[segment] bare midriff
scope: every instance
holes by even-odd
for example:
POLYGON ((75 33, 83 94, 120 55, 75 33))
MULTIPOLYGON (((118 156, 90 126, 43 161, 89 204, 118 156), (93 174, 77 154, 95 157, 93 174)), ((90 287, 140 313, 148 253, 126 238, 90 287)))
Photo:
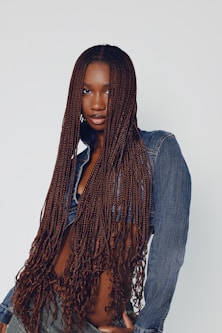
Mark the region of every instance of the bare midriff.
MULTIPOLYGON (((111 325, 116 318, 112 317, 109 312, 106 311, 106 307, 108 307, 110 300, 110 293, 112 289, 112 276, 110 271, 106 270, 100 276, 98 288, 98 292, 96 301, 93 313, 88 316, 88 320, 93 324, 97 326, 104 325, 111 325)), ((62 246, 57 260, 54 267, 55 272, 58 277, 62 277, 69 254, 70 249, 69 244, 71 235, 69 228, 65 233, 62 246)), ((57 285, 55 287, 61 296, 62 297, 64 290, 60 289, 57 285)), ((130 286, 124 285, 124 290, 129 290, 130 286)), ((121 313, 118 314, 121 315, 121 313)))
MULTIPOLYGON (((110 303, 110 294, 112 287, 112 278, 111 273, 107 270, 105 270, 100 277, 98 289, 98 293, 95 305, 93 314, 89 314, 88 320, 93 324, 97 326, 104 325, 110 325, 114 320, 106 310, 110 303)), ((65 268, 66 262, 68 258, 69 254, 69 244, 71 235, 69 228, 65 233, 63 241, 59 255, 56 264, 55 262, 54 270, 57 276, 62 276, 65 268)), ((95 149, 88 164, 84 168, 78 187, 77 192, 81 195, 84 190, 90 175, 95 165, 100 153, 100 149, 95 149)), ((135 239, 136 230, 137 229, 133 228, 133 239, 135 239)), ((124 289, 128 290, 129 285, 128 287, 125 283, 124 289)), ((62 296, 62 291, 60 293, 62 296)))

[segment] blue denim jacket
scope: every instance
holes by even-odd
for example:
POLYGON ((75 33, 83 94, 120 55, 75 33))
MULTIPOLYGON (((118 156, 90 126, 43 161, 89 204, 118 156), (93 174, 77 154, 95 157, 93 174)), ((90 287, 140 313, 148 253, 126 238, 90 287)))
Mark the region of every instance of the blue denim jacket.
MULTIPOLYGON (((189 171, 178 144, 173 134, 163 131, 151 131, 153 132, 140 131, 143 140, 147 148, 147 152, 151 163, 153 176, 153 198, 151 214, 151 222, 154 232, 151 242, 147 267, 147 277, 145 282, 144 297, 145 304, 137 318, 134 330, 135 333, 158 333, 163 331, 163 324, 169 310, 171 302, 175 289, 179 271, 183 263, 187 238, 189 214, 191 191, 191 181, 189 171)), ((76 191, 83 167, 89 161, 90 155, 90 144, 88 144, 86 149, 78 155, 76 178, 73 194, 73 198, 67 222, 67 227, 74 222, 78 202, 76 196, 76 191)), ((0 306, 0 322, 8 323, 12 315, 10 305, 10 300, 13 293, 13 287, 0 306)))

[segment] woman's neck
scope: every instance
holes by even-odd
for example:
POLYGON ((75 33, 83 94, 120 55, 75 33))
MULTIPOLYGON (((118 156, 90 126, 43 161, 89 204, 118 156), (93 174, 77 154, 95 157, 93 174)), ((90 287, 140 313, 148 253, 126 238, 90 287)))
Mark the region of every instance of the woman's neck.
POLYGON ((97 136, 94 146, 94 150, 96 150, 101 151, 103 147, 104 139, 104 133, 102 132, 103 133, 98 133, 97 136))

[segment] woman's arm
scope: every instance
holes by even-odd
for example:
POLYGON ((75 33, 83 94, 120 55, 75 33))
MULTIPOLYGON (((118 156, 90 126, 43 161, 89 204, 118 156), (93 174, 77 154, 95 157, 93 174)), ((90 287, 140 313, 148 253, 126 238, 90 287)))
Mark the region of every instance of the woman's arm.
MULTIPOLYGON (((8 324, 10 320, 12 315, 11 308, 11 300, 14 290, 14 288, 12 288, 8 293, 4 300, 3 301, 1 305, 0 303, 0 323, 7 324, 8 324)), ((0 331, 0 333, 1 333, 1 329, 0 331)), ((1 325, 0 327, 1 328, 1 325)))
POLYGON ((191 183, 189 171, 181 153, 178 143, 173 135, 169 135, 163 141, 157 152, 154 163, 153 178, 153 197, 152 222, 154 229, 154 234, 151 245, 148 259, 147 272, 147 276, 144 295, 145 301, 145 305, 138 317, 135 326, 134 332, 139 333, 146 331, 148 333, 162 332, 163 324, 169 310, 176 285, 179 271, 183 263, 188 229, 188 224, 191 190, 191 183))

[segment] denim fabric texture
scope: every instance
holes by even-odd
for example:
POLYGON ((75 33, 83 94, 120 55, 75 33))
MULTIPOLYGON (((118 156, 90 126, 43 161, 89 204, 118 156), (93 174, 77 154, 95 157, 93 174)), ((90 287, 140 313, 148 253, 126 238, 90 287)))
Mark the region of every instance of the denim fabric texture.
MULTIPOLYGON (((39 333, 65 333, 64 322, 62 316, 62 312, 61 301, 59 296, 58 294, 56 298, 57 302, 57 314, 56 319, 53 319, 53 317, 52 313, 47 311, 45 307, 43 307, 41 314, 41 320, 39 329, 39 333)), ((7 333, 27 333, 27 332, 23 326, 20 319, 13 314, 7 328, 7 333)), ((72 330, 75 333, 97 333, 101 332, 98 328, 91 324, 90 322, 86 321, 84 327, 80 329, 74 324, 72 330)), ((121 327, 125 327, 123 322, 121 319, 117 319, 114 324, 116 326, 121 327)), ((130 305, 130 309, 132 307, 131 303, 130 305)))
MULTIPOLYGON (((47 315, 45 309, 43 309, 41 317, 41 321, 39 331, 39 333, 65 333, 63 326, 62 313, 61 308, 59 305, 57 315, 57 317, 54 321, 52 314, 47 315)), ((7 328, 7 332, 5 333, 27 333, 27 332, 24 328, 20 320, 13 314, 11 319, 7 328)), ((94 326, 91 323, 87 322, 83 329, 78 329, 77 327, 73 327, 73 332, 78 333, 99 333, 100 331, 94 326)))
MULTIPOLYGON (((42 322, 41 327, 39 333, 60 333, 65 332, 61 330, 61 318, 57 318, 54 322, 42 322)), ((6 333, 27 333, 27 332, 22 325, 18 318, 13 314, 9 323, 6 333)), ((95 327, 95 326, 88 322, 87 322, 85 327, 79 331, 78 327, 73 329, 73 333, 101 333, 101 331, 95 327)))
MULTIPOLYGON (((189 223, 189 215, 191 192, 191 182, 189 170, 181 152, 178 142, 173 134, 161 130, 149 132, 140 130, 140 134, 146 146, 152 169, 153 183, 152 194, 153 192, 153 198, 150 223, 153 229, 153 235, 151 242, 147 266, 147 275, 145 283, 144 298, 144 305, 137 318, 134 330, 137 333, 161 333, 163 330, 163 325, 169 309, 175 289, 180 269, 183 264, 189 223)), ((73 191, 73 197, 67 222, 67 227, 75 222, 75 218, 78 202, 76 195, 76 191, 84 165, 89 161, 92 141, 85 141, 87 148, 78 155, 76 173, 75 183, 73 191)), ((10 301, 13 290, 11 290, 0 306, 0 322, 8 323, 12 314, 10 310, 10 301)))

